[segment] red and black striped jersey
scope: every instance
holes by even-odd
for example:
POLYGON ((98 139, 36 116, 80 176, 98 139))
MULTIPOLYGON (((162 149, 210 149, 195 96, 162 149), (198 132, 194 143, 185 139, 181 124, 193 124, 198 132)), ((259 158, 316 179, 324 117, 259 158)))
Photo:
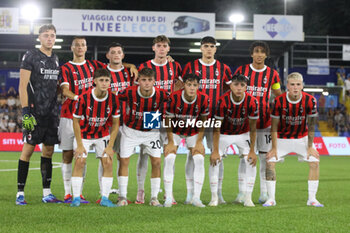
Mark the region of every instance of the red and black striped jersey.
POLYGON ((315 117, 318 115, 317 110, 317 103, 316 98, 311 95, 307 93, 303 92, 300 99, 296 101, 291 101, 288 96, 288 92, 286 92, 281 95, 275 98, 275 102, 271 116, 271 117, 275 118, 279 118, 278 133, 278 138, 295 138, 293 139, 301 138, 308 135, 307 117, 315 117))
POLYGON ((181 75, 182 70, 180 64, 177 62, 169 62, 167 61, 163 64, 158 64, 153 61, 155 60, 150 60, 146 62, 141 64, 138 69, 139 71, 144 68, 149 68, 155 71, 155 87, 166 90, 169 93, 173 92, 175 84, 175 83, 179 78, 181 75))
POLYGON ((124 119, 124 124, 131 128, 142 131, 149 131, 152 129, 144 129, 143 122, 144 112, 155 112, 159 109, 161 113, 161 108, 168 99, 168 95, 166 90, 153 87, 153 93, 148 97, 144 97, 141 93, 139 86, 131 86, 120 92, 118 94, 119 101, 126 101, 126 116, 124 119))
POLYGON ((208 95, 210 100, 210 108, 209 106, 210 113, 208 117, 210 118, 214 115, 215 111, 215 104, 223 93, 223 84, 229 80, 232 74, 230 69, 227 65, 220 62, 216 60, 210 64, 205 64, 201 59, 197 59, 192 62, 187 63, 183 71, 183 75, 190 73, 194 73, 200 77, 200 81, 199 90, 208 95))
MULTIPOLYGON (((60 85, 69 85, 69 90, 73 92, 76 95, 80 95, 91 88, 93 80, 93 74, 96 69, 104 67, 104 64, 98 61, 94 60, 92 61, 86 60, 81 63, 75 63, 70 61, 61 66, 61 73, 62 77, 60 85)), ((67 98, 62 106, 61 113, 61 117, 68 118, 72 119, 73 109, 73 100, 67 98)))
POLYGON ((119 103, 117 96, 113 94, 109 89, 106 95, 103 99, 99 99, 95 96, 94 92, 95 88, 91 88, 91 89, 79 96, 78 101, 75 101, 75 107, 73 116, 80 119, 81 134, 83 139, 97 139, 109 135, 109 127, 112 121, 112 117, 117 118, 120 116, 119 103))
POLYGON ((277 71, 267 66, 260 70, 255 69, 252 64, 246 64, 248 65, 241 66, 235 71, 235 75, 237 73, 245 75, 248 79, 247 92, 252 95, 258 100, 259 104, 259 118, 257 124, 257 129, 263 129, 269 127, 271 124, 270 111, 269 98, 270 100, 271 89, 272 85, 280 82, 280 79, 277 71))
MULTIPOLYGON (((132 85, 133 81, 131 77, 129 69, 123 66, 122 68, 117 70, 113 69, 108 65, 106 65, 106 69, 110 71, 112 79, 111 80, 111 91, 114 93, 119 92, 123 90, 132 85)), ((121 114, 120 123, 122 125, 125 119, 126 106, 126 102, 121 102, 120 105, 120 110, 121 114)))
POLYGON ((259 119, 259 111, 258 102, 256 98, 249 94, 245 92, 244 98, 239 102, 235 102, 232 95, 232 91, 230 91, 221 96, 218 102, 216 111, 215 118, 223 120, 220 131, 221 134, 232 135, 237 135, 245 133, 249 131, 249 119, 259 119))
POLYGON ((184 89, 175 92, 171 94, 167 102, 166 115, 171 118, 176 125, 176 127, 173 126, 173 133, 180 135, 188 136, 192 136, 199 133, 199 128, 195 127, 194 128, 190 127, 179 127, 180 123, 178 122, 184 122, 180 124, 184 125, 189 124, 190 121, 196 122, 200 116, 209 116, 209 97, 205 94, 197 90, 197 95, 193 101, 189 102, 185 99, 184 94, 184 89))

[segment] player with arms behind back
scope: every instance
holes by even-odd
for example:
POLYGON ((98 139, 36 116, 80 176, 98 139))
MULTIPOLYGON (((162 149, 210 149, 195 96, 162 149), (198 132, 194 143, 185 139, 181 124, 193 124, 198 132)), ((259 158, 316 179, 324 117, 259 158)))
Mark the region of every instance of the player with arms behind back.
POLYGON ((276 181, 275 162, 284 162, 284 157, 290 153, 295 152, 299 156, 298 160, 308 162, 309 166, 308 189, 308 197, 307 206, 324 207, 316 198, 316 194, 318 189, 319 179, 319 154, 313 143, 314 137, 316 119, 318 115, 317 110, 317 103, 316 98, 309 94, 302 91, 303 87, 303 76, 299 73, 295 72, 288 75, 287 80, 287 87, 288 91, 277 97, 276 96, 274 107, 271 115, 272 119, 272 127, 271 131, 272 139, 272 148, 267 155, 267 182, 268 200, 262 205, 267 207, 276 205, 275 197, 276 181))
POLYGON ((119 128, 119 104, 117 96, 112 93, 110 89, 111 76, 108 70, 104 69, 97 69, 94 74, 94 84, 95 88, 93 88, 79 96, 78 102, 76 102, 76 108, 73 115, 73 126, 76 139, 75 152, 75 164, 72 177, 73 199, 71 206, 74 207, 80 206, 81 187, 83 180, 83 171, 86 161, 87 155, 87 151, 91 146, 95 147, 96 157, 102 161, 103 171, 103 176, 101 180, 102 192, 101 206, 114 207, 115 205, 108 199, 113 182, 113 158, 114 154, 113 147, 119 128), (108 128, 112 125, 110 132, 108 128))
MULTIPOLYGON (((279 75, 277 71, 265 65, 265 60, 270 54, 270 50, 268 44, 262 41, 254 41, 250 47, 250 54, 252 58, 252 63, 241 66, 236 70, 235 74, 242 74, 248 77, 248 81, 247 92, 256 98, 259 104, 259 118, 257 122, 257 139, 256 148, 259 153, 260 167, 260 193, 259 202, 263 203, 267 200, 266 177, 266 154, 271 148, 271 137, 270 130, 271 126, 270 109, 269 101, 271 92, 271 90, 276 97, 281 94, 279 75)), ((245 188, 247 179, 242 172, 245 170, 245 162, 241 157, 238 172, 239 193, 235 202, 239 203, 243 203, 245 199, 244 193, 246 192, 245 188)))

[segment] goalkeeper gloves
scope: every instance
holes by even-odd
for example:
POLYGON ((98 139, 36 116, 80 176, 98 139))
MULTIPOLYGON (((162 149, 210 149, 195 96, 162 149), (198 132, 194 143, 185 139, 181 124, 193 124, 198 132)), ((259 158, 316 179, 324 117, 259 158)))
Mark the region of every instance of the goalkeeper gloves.
POLYGON ((30 111, 29 107, 25 107, 23 108, 22 109, 22 126, 25 130, 29 131, 33 131, 37 123, 34 116, 30 113, 30 111))

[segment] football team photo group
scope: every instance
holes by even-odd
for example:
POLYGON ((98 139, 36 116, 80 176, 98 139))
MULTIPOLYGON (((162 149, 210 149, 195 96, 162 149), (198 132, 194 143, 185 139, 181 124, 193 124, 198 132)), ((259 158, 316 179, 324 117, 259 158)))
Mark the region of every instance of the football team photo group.
MULTIPOLYGON (((184 204, 199 208, 214 208, 222 204, 250 207, 259 205, 272 210, 280 202, 275 188, 281 183, 277 182, 276 164, 284 161, 286 156, 292 153, 296 154, 299 162, 306 162, 308 169, 308 177, 304 177, 306 188, 303 205, 314 207, 323 207, 322 201, 316 198, 319 182, 320 156, 314 145, 315 130, 318 114, 317 100, 314 96, 303 91, 304 81, 302 73, 292 72, 286 78, 286 89, 282 89, 278 72, 264 63, 270 55, 269 45, 264 41, 253 41, 246 56, 251 58, 251 63, 242 65, 231 71, 232 64, 225 64, 216 59, 217 42, 214 37, 206 36, 201 39, 199 59, 189 60, 183 67, 170 55, 171 41, 164 35, 157 35, 150 46, 155 55, 138 66, 125 62, 127 53, 117 39, 107 46, 106 58, 108 63, 86 59, 88 38, 75 36, 71 42, 72 59, 64 64, 53 51, 56 38, 56 27, 51 24, 43 24, 39 30, 40 48, 28 50, 23 57, 20 68, 19 95, 22 109, 23 137, 24 145, 18 161, 17 184, 17 194, 13 196, 16 205, 29 206, 32 200, 25 195, 25 190, 31 188, 27 181, 31 158, 37 145, 42 144, 40 167, 42 182, 42 195, 37 192, 37 198, 42 198, 42 203, 51 203, 76 207, 86 206, 123 207, 133 204, 144 204, 153 207, 176 207, 180 198, 184 204), (232 172, 238 185, 236 192, 223 193, 224 165, 229 149, 233 147, 238 148, 236 155, 240 163, 232 172), (53 156, 56 143, 62 151, 61 167, 64 196, 60 197, 51 192, 51 184, 58 181, 53 179, 53 156), (98 161, 97 187, 94 194, 99 195, 98 201, 87 198, 84 183, 93 177, 86 176, 89 166, 88 156, 95 156, 98 161), (179 156, 186 156, 184 165, 186 192, 182 192, 183 198, 172 194, 177 188, 175 180, 180 179, 175 172, 175 164, 179 156), (136 173, 137 197, 127 194, 130 189, 129 168, 133 165, 131 156, 137 156, 136 173), (178 148, 184 142, 189 152, 185 155, 177 154, 178 148), (201 194, 210 190, 210 202, 202 201, 201 194), (230 196, 238 192, 233 203, 225 200, 225 196, 230 196), (117 191, 118 199, 110 198, 110 194, 117 191), (253 198, 253 190, 257 190, 259 198, 253 198), (206 188, 205 176, 209 178, 209 188, 206 188), (63 104, 57 99, 60 95, 64 98, 63 104), (150 182, 145 180, 150 170, 150 182)), ((231 177, 224 182, 233 182, 231 177)))

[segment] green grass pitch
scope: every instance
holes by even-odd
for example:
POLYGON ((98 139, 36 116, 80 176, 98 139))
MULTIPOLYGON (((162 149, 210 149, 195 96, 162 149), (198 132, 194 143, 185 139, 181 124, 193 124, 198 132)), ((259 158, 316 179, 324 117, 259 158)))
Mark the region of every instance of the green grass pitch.
MULTIPOLYGON (((321 157, 319 191, 317 197, 320 202, 324 204, 324 208, 306 207, 307 195, 307 185, 308 167, 306 163, 298 163, 296 157, 288 157, 284 163, 277 165, 277 174, 276 207, 266 208, 257 203, 259 195, 259 178, 257 177, 253 199, 256 205, 255 209, 231 204, 238 192, 237 180, 238 156, 230 156, 225 159, 225 174, 223 188, 224 197, 228 204, 215 207, 197 208, 183 204, 186 196, 185 171, 184 165, 186 160, 184 155, 179 155, 176 160, 176 170, 174 184, 174 196, 178 204, 170 208, 158 208, 149 206, 150 191, 149 170, 145 186, 146 190, 146 204, 138 205, 132 204, 126 207, 112 208, 105 208, 98 206, 95 202, 98 196, 97 170, 98 162, 93 155, 89 155, 86 181, 84 188, 84 196, 93 203, 76 208, 71 208, 66 204, 41 204, 42 188, 40 170, 30 170, 25 191, 28 206, 15 206, 15 200, 17 177, 16 167, 20 153, 0 152, 0 232, 147 232, 350 232, 350 157, 321 157)), ((61 168, 53 168, 52 192, 62 200, 64 193, 61 172, 61 168)), ((128 198, 134 202, 136 195, 136 154, 131 159, 128 198)), ((201 198, 204 204, 208 204, 210 200, 210 191, 208 177, 208 158, 206 158, 206 176, 201 198)), ((40 154, 36 152, 32 157, 30 168, 39 168, 40 154)), ((61 155, 55 152, 53 162, 61 163, 61 155)), ((116 201, 117 195, 111 195, 110 200, 116 201)), ((159 193, 159 199, 163 198, 163 193, 159 193)), ((116 178, 113 186, 116 188, 116 178)))

